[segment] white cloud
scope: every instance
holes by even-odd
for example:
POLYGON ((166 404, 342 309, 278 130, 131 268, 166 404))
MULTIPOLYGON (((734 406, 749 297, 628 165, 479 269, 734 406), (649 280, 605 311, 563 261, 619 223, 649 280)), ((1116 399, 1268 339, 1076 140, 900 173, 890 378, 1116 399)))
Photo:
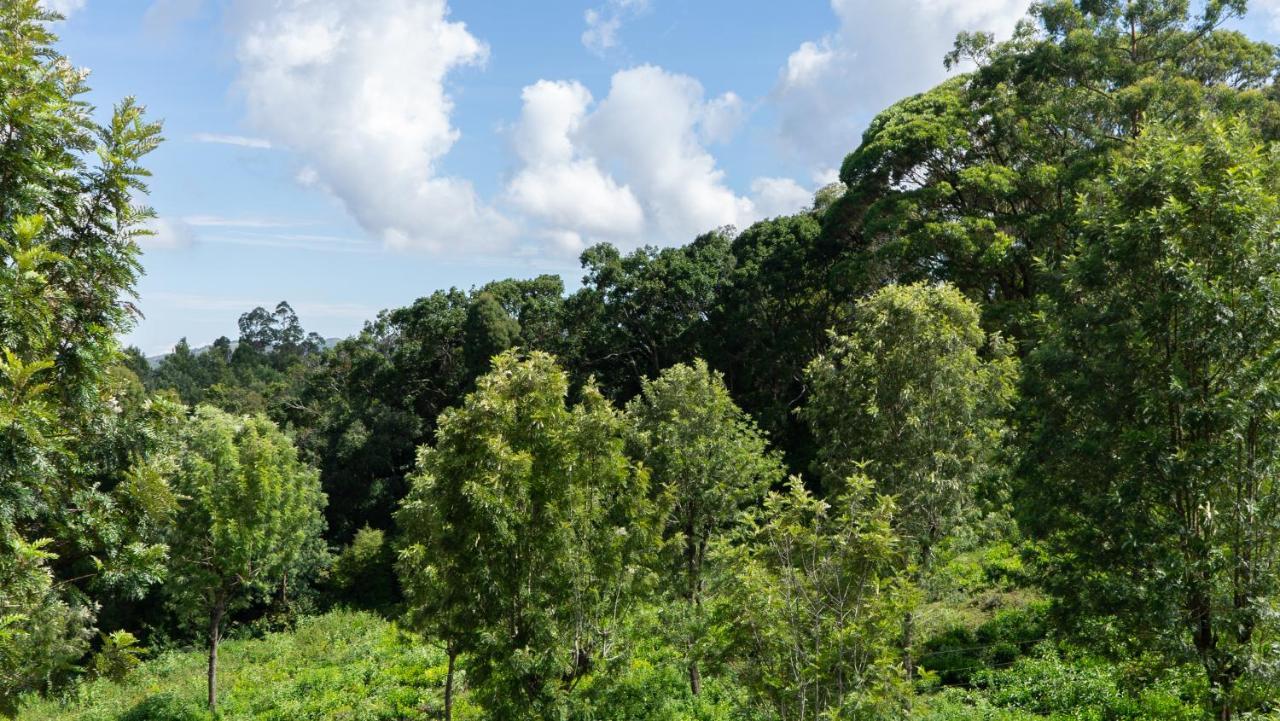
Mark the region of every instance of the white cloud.
POLYGON ((625 20, 649 10, 649 0, 609 0, 604 5, 586 10, 584 16, 586 27, 580 39, 586 48, 597 55, 602 55, 618 45, 618 33, 625 20))
POLYGON ((574 145, 592 99, 587 89, 577 82, 552 82, 544 80, 525 88, 522 93, 524 107, 520 121, 513 131, 513 146, 524 166, 507 185, 507 197, 510 203, 524 213, 556 229, 549 234, 555 247, 573 249, 582 245, 580 233, 586 233, 598 237, 637 236, 643 228, 644 212, 630 189, 619 185, 599 168, 596 159, 574 145))
POLYGON ((87 0, 40 0, 40 5, 45 9, 60 14, 66 19, 85 6, 87 0))
POLYGON ((270 141, 266 139, 246 136, 200 132, 192 135, 192 140, 202 143, 221 144, 257 149, 269 149, 273 147, 270 141))
POLYGON ((799 185, 795 180, 788 178, 762 177, 753 181, 751 187, 756 206, 757 213, 762 217, 772 217, 793 213, 811 203, 814 192, 799 185))
POLYGON ((728 92, 704 104, 699 126, 703 138, 707 143, 727 142, 734 134, 744 121, 746 113, 742 99, 733 92, 728 92))
POLYGON ((192 245, 196 239, 195 233, 189 224, 182 219, 158 217, 148 222, 146 227, 150 234, 138 238, 139 245, 148 250, 153 249, 162 250, 182 248, 192 245))
POLYGON ((298 177, 334 194, 362 226, 392 247, 449 251, 490 250, 502 247, 514 231, 509 222, 479 198, 469 181, 440 173, 440 163, 460 136, 452 121, 453 102, 445 82, 457 68, 483 64, 489 49, 461 23, 450 19, 446 0, 280 0, 272 3, 241 0, 238 9, 240 79, 253 125, 272 142, 285 145, 298 154, 304 166, 298 177))
POLYGON ((1248 15, 1258 19, 1262 23, 1266 24, 1267 28, 1273 33, 1280 32, 1280 0, 1256 0, 1253 2, 1249 3, 1248 15))
POLYGON ((742 101, 732 92, 707 100, 702 85, 690 77, 671 73, 654 66, 643 66, 615 73, 607 96, 598 103, 580 83, 541 81, 524 89, 522 116, 510 133, 519 168, 506 186, 506 200, 554 250, 573 253, 589 243, 605 240, 622 245, 686 243, 699 233, 724 225, 744 226, 760 217, 799 210, 812 196, 793 181, 769 178, 753 183, 753 197, 736 195, 705 143, 726 140, 742 117, 742 101))
POLYGON ((1010 34, 1031 3, 1026 0, 831 0, 831 5, 840 22, 840 30, 826 37, 802 43, 788 58, 780 73, 774 97, 780 108, 780 133, 785 145, 800 158, 821 168, 836 164, 857 145, 864 128, 874 114, 901 98, 927 89, 947 77, 942 63, 958 32, 969 30, 993 32, 1002 37, 1010 34))

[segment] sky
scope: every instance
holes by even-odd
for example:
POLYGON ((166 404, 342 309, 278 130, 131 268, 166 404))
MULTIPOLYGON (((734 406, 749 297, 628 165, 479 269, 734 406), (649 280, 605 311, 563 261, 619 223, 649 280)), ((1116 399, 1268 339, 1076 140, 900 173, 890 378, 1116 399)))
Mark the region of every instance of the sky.
MULTIPOLYGON (((148 158, 155 235, 145 240, 139 305, 144 316, 124 340, 154 356, 184 337, 195 347, 236 332, 236 318, 254 307, 289 300, 306 329, 332 338, 352 334, 382 309, 401 306, 441 288, 469 288, 500 278, 559 273, 571 289, 581 281, 578 254, 594 242, 610 242, 624 249, 685 244, 704 231, 800 210, 828 182, 877 110, 946 79, 942 58, 960 30, 984 30, 1006 37, 1026 12, 1026 0, 326 0, 42 0, 67 18, 57 24, 60 51, 90 72, 91 98, 104 118, 116 101, 133 94, 164 127, 165 143, 148 158)), ((1280 40, 1280 0, 1256 0, 1240 27, 1256 37, 1280 40)))

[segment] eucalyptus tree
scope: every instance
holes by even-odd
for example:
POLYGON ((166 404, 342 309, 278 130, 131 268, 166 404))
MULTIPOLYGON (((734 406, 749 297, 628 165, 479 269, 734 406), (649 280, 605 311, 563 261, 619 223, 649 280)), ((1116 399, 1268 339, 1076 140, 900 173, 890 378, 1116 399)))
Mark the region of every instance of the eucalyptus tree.
POLYGON ((1233 717, 1239 685, 1261 671, 1271 651, 1266 638, 1280 594, 1280 378, 1280 322, 1280 150, 1246 120, 1207 120, 1194 129, 1154 126, 1114 161, 1111 171, 1084 194, 1078 210, 1078 234, 1064 270, 1063 287, 1044 303, 1041 346, 1031 355, 1025 395, 1030 402, 1020 503, 1026 528, 1040 543, 1045 563, 1043 581, 1073 618, 1102 616, 1118 624, 1139 643, 1174 660, 1197 659, 1204 669, 1217 719, 1233 717))
POLYGON ((643 580, 644 555, 651 540, 646 509, 647 475, 624 454, 624 420, 594 388, 584 388, 580 405, 567 406, 568 379, 549 354, 534 351, 525 360, 510 350, 494 358, 492 371, 478 379, 475 392, 441 416, 435 445, 422 448, 409 493, 397 516, 406 543, 398 563, 410 620, 426 634, 443 642, 450 658, 446 689, 446 715, 451 714, 454 660, 464 654, 469 682, 493 719, 554 717, 578 683, 622 653, 617 623, 633 601, 635 586, 643 580))
POLYGON ((293 442, 265 417, 236 417, 208 406, 196 407, 182 434, 183 442, 173 484, 183 500, 170 536, 171 557, 167 590, 173 609, 186 620, 206 623, 208 647, 208 704, 211 710, 216 706, 218 648, 227 615, 277 586, 303 553, 313 550, 323 529, 322 513, 325 501, 316 472, 299 461, 293 442))
POLYGON ((743 510, 758 503, 771 486, 783 479, 782 464, 752 420, 731 401, 721 375, 712 371, 700 359, 692 365, 675 365, 642 384, 641 393, 627 405, 627 415, 633 430, 634 453, 649 469, 664 540, 660 568, 663 587, 669 590, 675 607, 669 623, 686 651, 690 686, 694 695, 701 693, 700 657, 706 653, 708 619, 704 608, 711 543, 732 528, 743 510))

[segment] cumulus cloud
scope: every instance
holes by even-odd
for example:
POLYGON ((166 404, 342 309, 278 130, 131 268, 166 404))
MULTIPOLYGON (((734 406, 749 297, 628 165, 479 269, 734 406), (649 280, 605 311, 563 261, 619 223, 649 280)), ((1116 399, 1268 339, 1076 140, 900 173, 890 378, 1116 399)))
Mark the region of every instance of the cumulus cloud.
POLYGON ((708 100, 696 79, 647 65, 615 73, 607 96, 597 103, 587 89, 575 81, 541 81, 524 89, 522 116, 510 133, 519 168, 506 186, 506 199, 556 251, 574 252, 591 242, 605 240, 624 245, 685 243, 699 233, 724 225, 743 226, 761 217, 801 209, 812 194, 788 179, 766 178, 754 182, 751 197, 736 195, 706 145, 713 140, 725 140, 742 117, 741 100, 731 92, 708 100))
POLYGON ((601 170, 595 157, 576 143, 592 99, 589 91, 578 82, 552 82, 544 80, 525 88, 522 93, 524 106, 521 118, 512 135, 514 149, 523 166, 507 186, 507 198, 514 207, 551 227, 545 234, 559 249, 576 250, 582 243, 581 234, 612 238, 638 235, 643 227, 644 213, 634 194, 601 170))
POLYGON ((609 0, 605 5, 588 9, 584 14, 586 28, 582 34, 581 41, 586 48, 597 55, 602 55, 618 45, 618 33, 624 21, 648 10, 650 0, 609 0))
POLYGON ((800 158, 818 167, 836 164, 857 145, 861 132, 874 114, 900 98, 926 89, 946 78, 942 60, 959 31, 990 31, 1007 37, 1030 5, 1029 0, 899 0, 889 3, 878 0, 830 0, 841 26, 832 35, 802 43, 781 68, 773 99, 779 104, 781 137, 785 145, 800 158))
POLYGON ((450 19, 446 0, 382 0, 373 4, 358 0, 240 0, 234 25, 239 35, 237 58, 250 121, 271 143, 289 146, 303 161, 299 179, 331 192, 366 230, 381 238, 388 246, 443 251, 486 251, 501 248, 514 232, 509 222, 480 199, 469 181, 442 173, 439 164, 460 137, 450 118, 455 104, 445 83, 456 69, 485 63, 488 47, 469 32, 464 23, 450 19))
POLYGON ((762 217, 773 217, 793 213, 809 204, 814 196, 814 191, 803 187, 792 178, 762 177, 752 181, 751 190, 755 200, 756 212, 762 217))
POLYGON ((86 0, 41 0, 40 5, 46 10, 60 14, 66 19, 84 7, 86 0))

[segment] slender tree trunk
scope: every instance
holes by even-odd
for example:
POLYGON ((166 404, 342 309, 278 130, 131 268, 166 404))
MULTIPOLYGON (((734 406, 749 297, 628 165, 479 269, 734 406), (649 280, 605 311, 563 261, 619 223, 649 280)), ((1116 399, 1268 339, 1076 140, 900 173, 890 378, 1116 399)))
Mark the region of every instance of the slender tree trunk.
POLYGON ((220 639, 220 627, 225 608, 223 600, 219 599, 215 603, 210 615, 209 636, 209 650, 207 676, 208 702, 208 707, 211 711, 216 708, 218 647, 220 639))
POLYGON ((451 644, 447 647, 447 657, 448 655, 446 680, 444 692, 444 715, 445 721, 451 721, 452 717, 455 664, 457 656, 457 652, 451 644))
POLYGON ((909 610, 904 613, 902 627, 903 660, 906 677, 909 682, 915 680, 915 661, 913 652, 914 638, 914 610, 909 610))
POLYGON ((699 667, 696 661, 691 661, 689 665, 689 676, 691 692, 695 696, 699 695, 701 691, 702 683, 699 667))

